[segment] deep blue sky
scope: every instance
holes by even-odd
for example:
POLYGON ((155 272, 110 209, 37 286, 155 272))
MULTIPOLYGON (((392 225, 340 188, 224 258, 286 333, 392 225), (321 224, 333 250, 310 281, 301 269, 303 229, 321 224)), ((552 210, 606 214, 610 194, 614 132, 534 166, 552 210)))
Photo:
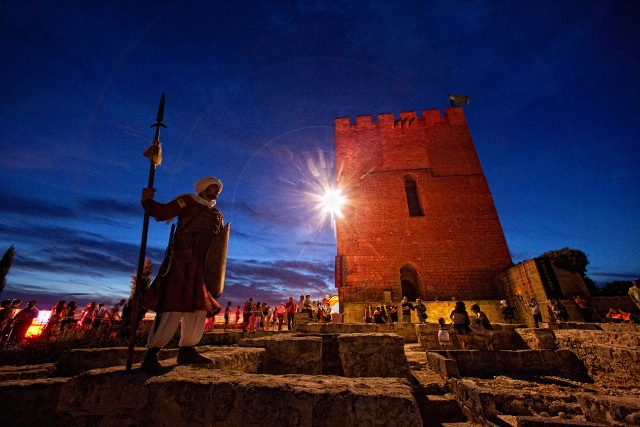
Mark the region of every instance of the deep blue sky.
MULTIPOLYGON (((640 3, 633 1, 428 1, 277 1, 187 2, 44 2, 2 1, 0 11, 0 251, 15 243, 16 257, 1 298, 37 298, 43 308, 59 299, 112 303, 128 295, 130 277, 137 264, 143 214, 139 204, 140 189, 146 185, 149 167, 141 153, 151 142, 160 93, 166 92, 165 125, 161 138, 165 159, 156 172, 157 201, 168 201, 177 194, 192 191, 194 181, 205 175, 215 175, 225 183, 218 205, 232 226, 226 290, 221 300, 240 304, 249 296, 275 303, 289 296, 333 294, 335 240, 330 221, 322 220, 309 193, 334 180, 333 118, 448 107, 447 91, 471 95, 465 114, 499 214, 514 263, 566 246, 583 250, 591 261, 587 274, 601 284, 640 276, 640 174, 638 166, 640 158, 640 3)), ((151 221, 148 256, 159 266, 170 226, 151 221)))

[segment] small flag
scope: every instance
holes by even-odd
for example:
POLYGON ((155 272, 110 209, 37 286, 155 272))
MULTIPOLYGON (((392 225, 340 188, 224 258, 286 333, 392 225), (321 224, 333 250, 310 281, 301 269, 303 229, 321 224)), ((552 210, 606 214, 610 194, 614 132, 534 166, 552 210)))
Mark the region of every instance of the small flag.
POLYGON ((460 107, 464 105, 468 105, 469 103, 469 96, 465 95, 449 95, 449 97, 450 103, 452 107, 460 107))

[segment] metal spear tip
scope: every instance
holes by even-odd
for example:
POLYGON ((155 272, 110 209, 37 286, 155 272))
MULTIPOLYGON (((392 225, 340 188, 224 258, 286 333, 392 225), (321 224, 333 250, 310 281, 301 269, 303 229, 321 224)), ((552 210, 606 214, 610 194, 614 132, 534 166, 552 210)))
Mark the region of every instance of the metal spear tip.
POLYGON ((165 102, 165 93, 163 92, 161 96, 159 107, 157 115, 157 122, 160 123, 163 121, 164 110, 165 102))

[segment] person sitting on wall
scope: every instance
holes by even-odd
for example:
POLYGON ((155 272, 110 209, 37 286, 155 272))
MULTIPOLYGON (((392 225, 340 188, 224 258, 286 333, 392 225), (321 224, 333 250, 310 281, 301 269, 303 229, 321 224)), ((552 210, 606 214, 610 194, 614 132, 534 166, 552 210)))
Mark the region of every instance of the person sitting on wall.
POLYGON ((487 350, 493 350, 492 342, 493 342, 494 329, 490 321, 485 313, 481 311, 478 304, 473 304, 470 308, 472 312, 476 314, 476 317, 469 326, 473 333, 472 338, 483 343, 487 350))
POLYGON ((569 319, 568 313, 566 308, 559 300, 555 298, 551 300, 551 310, 555 317, 557 322, 567 322, 569 319))
POLYGON ((618 308, 617 310, 622 317, 622 321, 625 323, 632 324, 638 323, 638 317, 633 314, 629 312, 628 312, 622 308, 618 308))
POLYGON ((607 319, 608 318, 615 323, 621 323, 623 320, 623 315, 619 312, 617 308, 611 307, 606 315, 607 319))
POLYGON ((578 308, 583 318, 585 323, 593 323, 594 321, 590 308, 589 308, 587 300, 577 293, 573 300, 578 307, 578 308))

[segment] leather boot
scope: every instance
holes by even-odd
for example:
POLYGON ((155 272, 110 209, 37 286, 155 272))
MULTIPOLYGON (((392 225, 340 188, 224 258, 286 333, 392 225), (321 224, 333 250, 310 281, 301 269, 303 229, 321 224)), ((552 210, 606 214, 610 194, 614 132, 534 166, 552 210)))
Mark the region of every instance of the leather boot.
POLYGON ((148 348, 145 358, 141 365, 141 370, 145 372, 157 372, 162 368, 159 362, 157 356, 160 348, 148 348))
POLYGON ((180 347, 178 352, 177 359, 177 364, 208 364, 212 363, 212 360, 201 355, 193 347, 180 347))

